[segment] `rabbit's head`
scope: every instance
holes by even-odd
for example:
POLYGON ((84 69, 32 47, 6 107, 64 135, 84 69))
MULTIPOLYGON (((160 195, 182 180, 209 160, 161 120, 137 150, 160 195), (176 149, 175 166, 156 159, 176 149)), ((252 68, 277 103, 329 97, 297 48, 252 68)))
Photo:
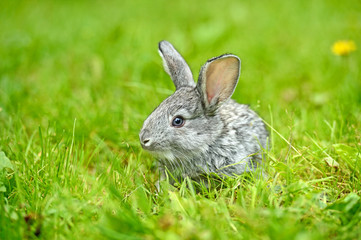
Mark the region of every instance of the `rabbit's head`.
POLYGON ((188 158, 206 150, 212 145, 212 143, 221 132, 225 124, 218 112, 224 102, 228 101, 233 93, 238 81, 240 70, 240 60, 237 56, 229 54, 222 55, 208 60, 201 68, 197 84, 194 81, 190 68, 182 57, 168 41, 161 41, 159 44, 159 53, 163 60, 165 70, 170 76, 176 88, 175 92, 161 103, 150 115, 145 121, 139 135, 141 144, 143 148, 166 159, 171 160, 178 158, 188 158))

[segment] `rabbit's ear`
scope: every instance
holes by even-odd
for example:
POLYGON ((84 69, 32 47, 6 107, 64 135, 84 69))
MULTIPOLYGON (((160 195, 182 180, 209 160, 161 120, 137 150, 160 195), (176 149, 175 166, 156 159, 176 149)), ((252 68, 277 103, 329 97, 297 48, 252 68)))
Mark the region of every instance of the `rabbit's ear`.
POLYGON ((172 44, 166 41, 160 41, 159 44, 159 53, 163 60, 164 69, 168 74, 171 78, 177 90, 178 89, 185 86, 190 86, 194 87, 195 83, 193 79, 192 73, 189 67, 186 62, 183 58, 172 45, 172 44))
POLYGON ((227 100, 231 97, 236 87, 239 78, 241 66, 241 61, 237 56, 229 54, 225 54, 218 57, 213 58, 209 60, 202 66, 197 84, 197 88, 202 97, 205 108, 211 111, 215 110, 218 106, 227 100))

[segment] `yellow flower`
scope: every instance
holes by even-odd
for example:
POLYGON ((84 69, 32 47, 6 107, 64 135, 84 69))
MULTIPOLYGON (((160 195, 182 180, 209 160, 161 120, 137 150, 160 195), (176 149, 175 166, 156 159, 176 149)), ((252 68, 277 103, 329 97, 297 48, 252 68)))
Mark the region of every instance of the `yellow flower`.
POLYGON ((332 52, 336 55, 341 56, 345 56, 356 50, 356 45, 354 41, 348 40, 341 40, 335 42, 332 47, 332 52))

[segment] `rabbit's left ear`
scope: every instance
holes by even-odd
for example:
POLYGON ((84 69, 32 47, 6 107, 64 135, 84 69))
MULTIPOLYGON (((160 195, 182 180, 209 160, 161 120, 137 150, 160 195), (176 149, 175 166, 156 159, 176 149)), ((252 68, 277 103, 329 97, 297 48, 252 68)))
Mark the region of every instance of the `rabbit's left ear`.
POLYGON ((197 85, 197 88, 202 98, 204 105, 207 110, 212 111, 218 108, 221 104, 229 99, 232 95, 236 87, 239 78, 241 66, 241 61, 237 56, 229 54, 225 54, 211 59, 206 62, 201 69, 197 85))
POLYGON ((159 42, 159 53, 163 60, 164 69, 168 74, 171 78, 177 90, 182 87, 188 86, 193 87, 195 86, 195 82, 194 82, 192 73, 188 65, 178 51, 174 48, 172 44, 167 41, 163 40, 164 41, 159 42))

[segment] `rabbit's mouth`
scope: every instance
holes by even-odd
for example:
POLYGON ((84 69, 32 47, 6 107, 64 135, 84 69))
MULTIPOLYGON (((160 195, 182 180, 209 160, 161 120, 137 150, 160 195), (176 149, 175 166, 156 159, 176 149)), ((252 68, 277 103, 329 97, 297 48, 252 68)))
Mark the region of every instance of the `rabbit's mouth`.
POLYGON ((163 150, 160 145, 159 143, 152 141, 152 139, 144 139, 146 140, 141 140, 140 142, 143 149, 147 151, 152 153, 153 154, 157 154, 159 152, 163 152, 163 150))
POLYGON ((140 142, 143 149, 151 153, 151 154, 161 158, 173 159, 174 157, 174 156, 171 150, 166 150, 159 144, 160 143, 154 142, 150 139, 141 139, 141 141, 140 142))

